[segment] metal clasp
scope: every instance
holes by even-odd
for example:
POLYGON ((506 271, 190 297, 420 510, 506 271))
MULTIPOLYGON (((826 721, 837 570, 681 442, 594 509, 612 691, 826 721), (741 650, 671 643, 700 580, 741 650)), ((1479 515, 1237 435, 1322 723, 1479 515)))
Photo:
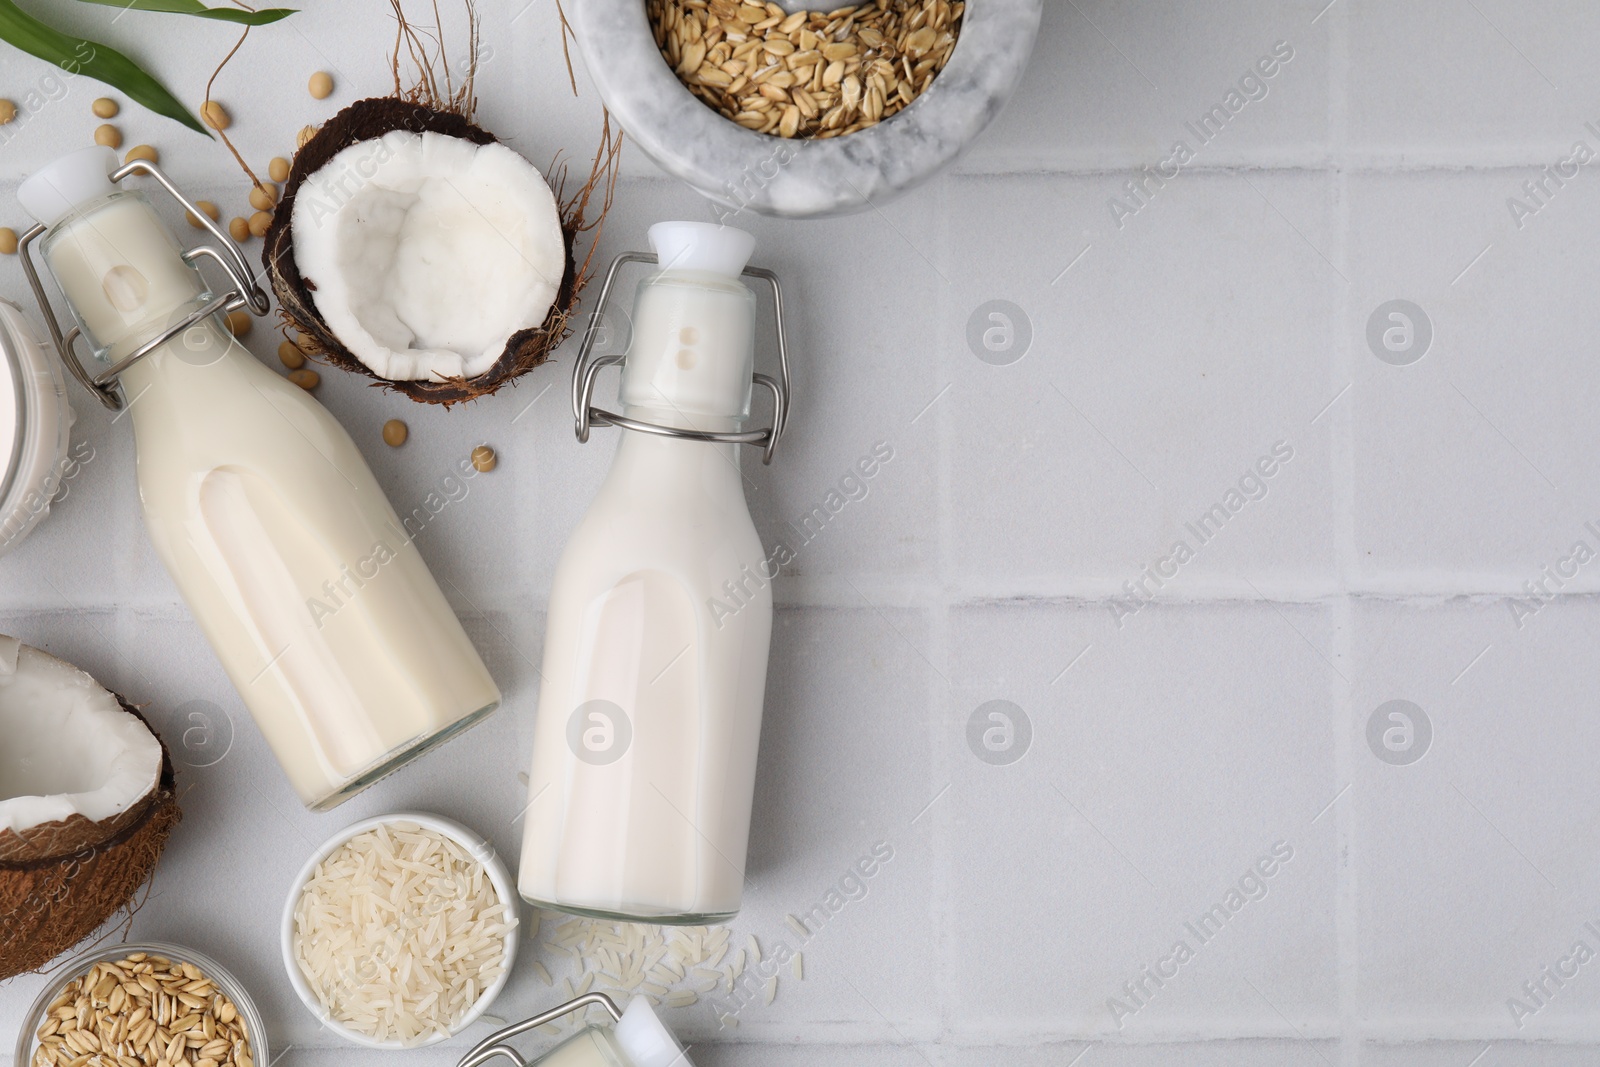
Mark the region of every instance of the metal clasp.
POLYGON ((587 993, 533 1018, 507 1026, 493 1033, 471 1049, 458 1063, 457 1067, 479 1067, 497 1056, 504 1056, 519 1067, 526 1067, 528 1061, 506 1042, 512 1038, 569 1014, 597 1005, 607 1011, 614 1021, 620 1021, 622 1013, 610 997, 602 993, 587 993))
POLYGON ((763 445, 763 463, 769 465, 786 426, 790 403, 790 379, 781 288, 776 274, 763 268, 745 267, 742 276, 764 280, 770 285, 773 297, 780 372, 779 380, 758 372, 752 375, 752 384, 762 386, 772 393, 774 401, 773 423, 768 429, 731 432, 697 431, 634 419, 591 405, 598 372, 606 366, 623 364, 624 355, 608 355, 590 359, 599 334, 601 319, 608 305, 615 278, 625 263, 659 263, 654 253, 626 252, 616 257, 609 269, 583 337, 573 374, 572 399, 576 436, 581 443, 586 443, 592 426, 617 426, 625 429, 702 442, 763 445))
POLYGON ((176 336, 211 315, 247 307, 256 316, 265 316, 270 309, 270 299, 255 279, 243 254, 227 233, 200 208, 188 199, 157 166, 145 160, 132 160, 109 175, 110 181, 117 184, 133 174, 149 175, 219 242, 222 250, 204 244, 181 253, 184 261, 194 267, 199 259, 210 258, 226 271, 235 288, 197 309, 98 375, 91 376, 76 352, 75 344, 82 331, 77 325, 64 332, 53 311, 32 256, 31 247, 34 241, 46 233, 47 227, 39 223, 24 233, 19 245, 23 269, 32 288, 56 350, 69 372, 110 410, 122 410, 125 401, 115 385, 120 374, 176 336))

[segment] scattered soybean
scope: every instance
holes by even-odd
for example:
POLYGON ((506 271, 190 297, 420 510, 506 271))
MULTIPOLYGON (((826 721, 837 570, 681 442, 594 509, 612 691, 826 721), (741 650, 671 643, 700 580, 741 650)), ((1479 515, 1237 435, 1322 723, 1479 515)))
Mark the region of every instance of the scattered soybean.
MULTIPOLYGON (((204 200, 196 201, 196 206, 214 222, 220 219, 220 211, 215 203, 204 200)), ((198 229, 205 229, 204 223, 193 212, 186 212, 186 221, 192 226, 198 229)))
POLYGON ((201 116, 205 123, 213 129, 219 130, 227 130, 231 125, 231 118, 225 108, 215 100, 208 100, 202 105, 201 116))

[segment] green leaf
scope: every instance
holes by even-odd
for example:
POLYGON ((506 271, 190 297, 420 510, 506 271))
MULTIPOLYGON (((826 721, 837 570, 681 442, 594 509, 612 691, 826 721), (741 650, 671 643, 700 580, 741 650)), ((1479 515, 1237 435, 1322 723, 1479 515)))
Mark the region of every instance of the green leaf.
POLYGON ((198 0, 81 0, 85 2, 127 9, 157 12, 185 14, 250 26, 262 26, 278 21, 294 13, 299 9, 276 8, 253 11, 227 7, 211 8, 198 0))
POLYGON ((11 0, 0 0, 0 38, 23 51, 53 64, 70 74, 84 74, 119 89, 131 99, 156 113, 173 119, 209 137, 209 131, 159 82, 126 56, 104 45, 70 36, 54 29, 24 12, 11 0))

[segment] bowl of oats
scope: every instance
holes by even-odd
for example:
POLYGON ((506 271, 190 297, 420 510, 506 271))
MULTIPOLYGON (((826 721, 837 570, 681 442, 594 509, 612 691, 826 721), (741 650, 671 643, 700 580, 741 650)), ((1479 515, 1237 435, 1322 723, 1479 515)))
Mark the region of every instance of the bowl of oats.
POLYGON ((59 969, 24 1018, 14 1060, 17 1067, 65 1067, 69 1064, 174 1065, 187 1063, 194 1067, 265 1067, 270 1061, 261 1018, 247 992, 220 964, 202 953, 173 944, 151 943, 107 945, 73 959, 59 969))
POLYGON ((744 0, 586 0, 571 11, 573 29, 604 102, 632 140, 657 164, 710 199, 719 220, 746 210, 786 217, 842 215, 868 209, 920 184, 954 160, 1000 110, 1020 80, 1037 34, 1043 0, 878 0, 826 10, 744 0))

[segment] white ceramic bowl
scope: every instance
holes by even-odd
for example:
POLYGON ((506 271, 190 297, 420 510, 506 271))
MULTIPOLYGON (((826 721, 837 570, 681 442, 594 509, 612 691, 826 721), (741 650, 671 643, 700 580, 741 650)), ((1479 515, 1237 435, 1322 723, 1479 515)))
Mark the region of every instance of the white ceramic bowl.
POLYGON ((488 841, 465 826, 433 814, 417 812, 396 812, 365 819, 345 827, 323 844, 305 863, 295 880, 282 914, 280 943, 285 969, 296 992, 308 1010, 329 1030, 351 1042, 365 1047, 389 1050, 426 1047, 438 1043, 467 1029, 485 1013, 507 983, 515 961, 520 921, 517 910, 520 899, 506 867, 488 841), (435 1034, 409 1047, 396 1040, 380 1041, 347 1027, 324 1012, 315 993, 300 970, 295 954, 295 913, 303 888, 313 875, 317 866, 337 849, 356 836, 377 827, 407 822, 438 833, 460 844, 471 857, 483 865, 500 898, 510 908, 509 921, 513 927, 506 935, 504 967, 499 977, 482 994, 450 1034, 435 1034))

